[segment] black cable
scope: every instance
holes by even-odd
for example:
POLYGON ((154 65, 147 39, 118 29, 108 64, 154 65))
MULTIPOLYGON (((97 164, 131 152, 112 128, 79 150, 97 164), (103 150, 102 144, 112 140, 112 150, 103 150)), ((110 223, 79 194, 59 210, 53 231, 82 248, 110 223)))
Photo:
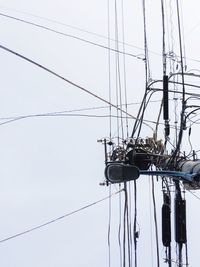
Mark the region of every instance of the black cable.
POLYGON ((156 244, 157 260, 157 267, 160 267, 160 262, 159 251, 159 247, 158 232, 157 216, 156 207, 155 195, 154 184, 154 180, 152 175, 152 196, 154 211, 154 218, 155 228, 156 240, 156 244))
MULTIPOLYGON (((121 267, 123 267, 123 259, 121 241, 121 221, 122 217, 121 212, 122 214, 122 210, 121 205, 122 207, 121 198, 121 194, 119 194, 119 221, 118 234, 118 238, 119 250, 120 266, 121 267)), ((119 184, 119 190, 121 190, 121 184, 119 184)))
POLYGON ((133 227, 134 243, 134 253, 135 263, 134 267, 137 267, 137 240, 138 236, 137 227, 137 185, 136 180, 133 181, 134 185, 134 223, 133 227))
POLYGON ((128 243, 129 241, 130 257, 130 266, 132 267, 133 263, 133 243, 132 226, 132 199, 131 186, 131 182, 129 182, 128 185, 128 207, 127 220, 128 236, 129 240, 128 243))
MULTIPOLYGON (((145 111, 151 98, 154 93, 154 91, 146 91, 142 101, 142 103, 139 109, 138 113, 133 129, 131 137, 133 138, 137 130, 138 130, 137 137, 138 139, 144 122, 145 121, 147 121, 144 118, 145 111), (147 95, 150 94, 149 98, 147 100, 147 95)), ((157 122, 156 123, 157 125, 157 122)))
POLYGON ((124 190, 120 190, 110 195, 92 203, 87 205, 83 207, 68 213, 61 216, 57 218, 51 220, 45 223, 41 224, 37 226, 24 231, 8 237, 0 240, 0 243, 3 243, 12 239, 14 239, 21 236, 29 233, 42 228, 56 222, 61 220, 65 218, 75 214, 79 212, 95 205, 108 199, 109 199, 113 196, 118 194, 122 192, 124 190))
POLYGON ((125 181, 124 186, 124 192, 125 196, 124 203, 124 223, 123 221, 124 227, 124 235, 123 239, 124 259, 124 267, 126 266, 126 244, 127 242, 128 252, 128 266, 131 267, 131 254, 130 237, 129 220, 129 215, 128 198, 127 185, 125 181), (127 235, 127 239, 126 237, 127 235))
POLYGON ((109 186, 109 205, 108 210, 109 208, 108 213, 108 253, 109 263, 109 267, 111 267, 111 239, 110 241, 111 233, 111 207, 112 209, 111 202, 111 183, 109 186))
POLYGON ((127 206, 127 194, 126 183, 124 183, 124 194, 125 198, 124 203, 124 207, 123 222, 123 267, 126 267, 126 224, 127 226, 126 222, 127 206))

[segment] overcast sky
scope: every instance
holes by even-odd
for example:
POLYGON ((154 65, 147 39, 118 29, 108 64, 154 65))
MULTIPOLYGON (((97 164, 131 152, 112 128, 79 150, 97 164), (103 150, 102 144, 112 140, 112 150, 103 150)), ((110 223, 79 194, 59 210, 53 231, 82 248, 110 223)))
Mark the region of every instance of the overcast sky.
MULTIPOLYGON (((101 199, 108 195, 108 188, 99 186, 104 179, 104 148, 97 140, 109 136, 109 120, 105 118, 95 118, 79 116, 48 116, 23 119, 0 126, 0 240, 39 225, 101 199)), ((103 36, 107 36, 107 0, 56 0, 36 0, 32 1, 18 0, 0 0, 0 12, 11 16, 30 21, 79 38, 61 35, 5 17, 0 14, 0 44, 37 62, 75 83, 108 100, 108 51, 103 48, 84 42, 80 38, 106 46, 108 42, 103 36)), ((108 200, 72 216, 33 232, 0 244, 0 265, 4 267, 92 267, 108 266, 108 247, 107 242, 108 220, 108 200)), ((0 122, 5 122, 5 118, 19 116, 66 111, 105 106, 105 103, 26 61, 12 54, 0 49, 0 122)), ((146 177, 138 182, 138 222, 140 226, 140 237, 138 243, 138 267, 155 266, 156 262, 154 233, 149 179, 146 177)), ((160 0, 147 1, 147 29, 150 53, 151 72, 154 79, 162 79, 162 49, 160 0)), ((199 15, 199 0, 183 1, 182 10, 184 20, 185 42, 188 69, 199 69, 199 62, 190 59, 200 60, 199 43, 200 24, 199 15)), ((125 33, 125 42, 131 45, 125 47, 128 52, 143 58, 143 32, 142 1, 129 1, 124 1, 125 33)), ((144 62, 134 57, 126 56, 126 67, 128 98, 129 103, 140 102, 144 91, 144 62)), ((198 267, 198 239, 200 220, 198 214, 199 200, 187 192, 188 218, 188 245, 190 266, 198 267)), ((113 196, 111 239, 111 252, 112 266, 119 267, 118 225, 119 219, 118 196, 113 196)), ((72 114, 91 115, 108 115, 108 109, 70 112, 72 114)), ((156 194, 159 216, 162 199, 161 184, 156 182, 156 194)), ((113 25, 114 1, 110 1, 111 17, 111 38, 115 38, 113 25)), ((159 111, 152 104, 147 119, 159 111)), ((137 114, 138 105, 134 105, 129 108, 133 115, 137 114)), ((152 131, 144 128, 143 137, 152 136, 152 131)), ((193 133, 193 144, 198 144, 198 133, 193 133)), ((162 259, 165 255, 161 242, 161 266, 165 266, 162 259)), ((133 121, 129 121, 129 127, 133 127, 133 121)), ((121 1, 117 1, 120 11, 121 1)), ((157 95, 154 100, 158 100, 161 95, 157 95)), ((114 78, 114 69, 110 75, 114 78)), ((113 78, 112 86, 114 89, 115 83, 113 78)), ((118 188, 113 187, 113 193, 118 188)), ((176 38, 175 49, 178 43, 176 38)), ((196 195, 200 196, 197 190, 196 195)))

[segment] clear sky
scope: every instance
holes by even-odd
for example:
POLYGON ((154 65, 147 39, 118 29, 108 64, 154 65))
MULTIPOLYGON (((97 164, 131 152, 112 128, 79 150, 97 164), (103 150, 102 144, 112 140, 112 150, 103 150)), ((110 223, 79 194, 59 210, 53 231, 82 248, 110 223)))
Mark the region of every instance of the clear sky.
MULTIPOLYGON (((87 108, 104 107, 106 103, 77 88, 34 65, 0 48, 0 196, 0 240, 47 222, 108 196, 109 189, 98 184, 104 180, 104 148, 97 140, 109 136, 109 121, 107 117, 94 117, 108 115, 108 109, 93 109, 80 111, 87 108), (17 116, 27 116, 31 116, 11 123, 1 124, 17 116), (54 116, 34 117, 31 115, 53 113, 54 116), (62 116, 55 116, 56 112, 62 112, 62 116)), ((0 44, 33 60, 106 100, 109 100, 108 50, 91 43, 97 43, 104 47, 108 45, 108 5, 108 0, 72 0, 36 0, 32 1, 18 0, 0 0, 0 44), (3 16, 2 13, 43 26, 43 28, 28 24, 3 16), (55 32, 45 29, 44 27, 52 28, 55 32)), ((0 266, 7 267, 108 267, 108 201, 105 201, 43 228, 0 244, 0 266)), ((124 13, 125 43, 130 44, 125 46, 125 51, 135 56, 126 55, 126 70, 128 103, 140 102, 144 92, 144 63, 142 59, 144 54, 143 32, 142 1, 124 1, 124 13)), ((138 221, 140 232, 138 243, 138 267, 156 266, 155 244, 150 181, 147 177, 141 178, 138 182, 138 221)), ((200 28, 199 11, 200 5, 198 0, 182 1, 182 14, 184 29, 184 40, 188 71, 193 69, 198 73, 200 63, 193 60, 199 60, 199 38, 200 28)), ((160 0, 146 1, 147 21, 147 30, 152 79, 162 79, 162 57, 161 17, 160 0)), ((189 260, 191 267, 198 267, 198 239, 200 220, 198 213, 199 200, 187 192, 188 238, 189 260)), ((118 232, 119 220, 119 196, 113 196, 112 201, 111 236, 111 267, 120 267, 119 258, 118 232)), ((156 193, 158 220, 160 225, 160 209, 162 202, 161 185, 159 181, 155 186, 156 193)), ((115 39, 114 28, 114 1, 110 1, 110 37, 115 39)), ((115 55, 111 53, 111 85, 114 96, 115 80, 115 55)), ((159 111, 155 104, 151 104, 147 119, 151 119, 159 111)), ((178 54, 177 23, 174 19, 174 48, 178 54)), ((198 150, 198 127, 192 135, 194 148, 198 150)), ((129 112, 136 116, 139 105, 129 106, 129 112)), ((166 266, 161 259, 165 257, 164 250, 160 241, 160 250, 161 266, 166 266)), ((152 136, 152 132, 147 128, 143 128, 143 137, 152 136)), ((122 19, 121 10, 122 1, 117 1, 119 20, 122 19)), ((165 1, 168 12, 170 3, 174 6, 175 0, 165 1)), ((116 126, 113 120, 113 136, 117 136, 116 126)), ((111 41, 112 48, 116 50, 115 43, 111 41)), ((112 192, 118 191, 118 187, 113 187, 112 192)), ((122 40, 122 28, 118 39, 122 40)), ((130 130, 134 122, 129 120, 130 130)), ((172 18, 176 18, 174 8, 172 18)), ((195 195, 200 196, 198 190, 195 195)), ((119 49, 124 50, 121 44, 119 49)), ((154 100, 160 99, 159 95, 154 100)), ((159 236, 161 231, 159 225, 159 236)))

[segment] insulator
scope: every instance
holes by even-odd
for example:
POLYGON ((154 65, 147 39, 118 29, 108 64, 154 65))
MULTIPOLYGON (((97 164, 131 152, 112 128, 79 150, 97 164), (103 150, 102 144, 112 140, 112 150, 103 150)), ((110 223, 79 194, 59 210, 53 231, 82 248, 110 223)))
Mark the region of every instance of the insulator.
POLYGON ((182 199, 179 197, 178 196, 175 200, 175 241, 180 244, 182 244, 187 242, 186 231, 186 201, 182 199))
POLYGON ((169 76, 165 75, 163 77, 163 116, 164 120, 169 120, 169 106, 168 91, 168 77, 169 76))
POLYGON ((169 247, 171 242, 171 213, 170 206, 167 204, 163 204, 162 209, 162 240, 163 244, 165 247, 169 247))
POLYGON ((168 122, 165 124, 165 136, 169 136, 170 134, 170 126, 168 122))

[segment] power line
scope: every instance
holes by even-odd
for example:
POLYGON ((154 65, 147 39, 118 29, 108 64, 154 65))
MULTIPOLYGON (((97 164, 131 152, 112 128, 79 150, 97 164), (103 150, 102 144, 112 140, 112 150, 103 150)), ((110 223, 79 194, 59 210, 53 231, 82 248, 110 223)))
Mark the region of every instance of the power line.
MULTIPOLYGON (((87 111, 103 109, 107 109, 111 107, 109 106, 97 106, 95 107, 88 107, 77 109, 68 110, 58 111, 49 112, 45 113, 37 114, 21 115, 17 116, 1 117, 0 116, 0 120, 10 120, 20 118, 36 117, 45 116, 54 116, 61 115, 65 116, 66 113, 78 112, 87 111)), ((140 102, 134 102, 130 103, 121 105, 123 106, 127 105, 128 106, 135 105, 139 105, 142 103, 140 102)), ((161 102, 161 100, 152 100, 148 102, 151 103, 161 102)), ((75 115, 82 115, 86 116, 89 115, 89 114, 71 114, 72 116, 75 115)), ((170 99, 168 100, 172 100, 174 99, 170 99)), ((92 117, 93 115, 90 114, 92 117)), ((69 115, 70 117, 70 114, 69 115)))
POLYGON ((111 51, 120 53, 121 54, 125 54, 125 55, 133 57, 139 59, 143 60, 143 58, 138 55, 135 55, 131 53, 126 53, 128 52, 121 51, 117 49, 117 50, 113 48, 90 41, 83 38, 81 38, 77 36, 69 34, 56 30, 53 29, 46 26, 45 26, 32 22, 22 19, 12 16, 2 13, 0 13, 0 17, 1 16, 11 19, 21 22, 25 23, 26 24, 34 26, 39 28, 45 30, 61 35, 81 41, 98 47, 106 49, 111 51))
POLYGON ((8 237, 0 240, 0 243, 3 243, 12 239, 14 239, 21 236, 29 233, 42 228, 56 222, 61 220, 65 218, 73 215, 82 211, 99 203, 111 198, 113 196, 118 194, 122 192, 124 190, 120 190, 106 197, 92 203, 82 207, 78 209, 68 213, 44 223, 37 226, 24 231, 8 237))
MULTIPOLYGON (((44 70, 54 76, 64 81, 73 86, 78 88, 82 91, 92 96, 109 105, 115 108, 125 114, 126 114, 134 119, 137 119, 134 116, 121 109, 121 108, 117 106, 105 99, 101 97, 80 85, 76 83, 71 81, 63 76, 62 76, 48 68, 27 57, 23 56, 23 55, 12 50, 2 45, 0 45, 0 49, 2 49, 16 56, 21 58, 26 61, 44 70)), ((143 124, 150 128, 152 130, 154 129, 149 125, 147 123, 143 122, 143 124)))
MULTIPOLYGON (((7 120, 5 121, 0 123, 0 127, 1 126, 15 122, 21 120, 31 118, 51 117, 78 117, 97 118, 110 118, 110 114, 106 115, 87 114, 75 114, 69 113, 71 114, 59 113, 44 113, 42 114, 38 114, 26 115, 14 117, 0 117, 0 120, 7 120)), ((164 123, 159 122, 151 120, 146 120, 146 119, 143 121, 150 123, 158 125, 164 125, 164 123)), ((111 118, 118 118, 118 116, 116 115, 111 115, 111 118)), ((132 117, 121 117, 124 119, 132 119, 132 117)), ((175 128, 175 126, 170 124, 171 129, 172 128, 175 128)))
POLYGON ((188 192, 189 192, 195 197, 199 200, 200 200, 200 197, 199 197, 191 191, 189 189, 188 192))
MULTIPOLYGON (((10 8, 2 7, 0 7, 1 8, 17 12, 18 13, 27 15, 32 16, 32 17, 41 19, 46 21, 60 25, 76 30, 82 32, 95 36, 108 40, 109 38, 110 37, 91 31, 89 31, 85 29, 75 26, 67 24, 63 22, 62 22, 52 19, 45 17, 39 16, 31 13, 25 12, 10 8)), ((143 48, 121 41, 118 42, 121 44, 123 44, 130 47, 138 49, 143 51, 143 48)), ((160 56, 160 54, 155 52, 151 51, 151 53, 156 55, 160 56)), ((110 38, 110 41, 116 42, 116 40, 112 38, 110 38)))
MULTIPOLYGON (((10 10, 19 13, 27 15, 44 20, 50 22, 67 27, 73 29, 78 30, 78 31, 93 35, 104 39, 108 39, 108 37, 104 35, 94 32, 86 30, 82 28, 67 24, 63 22, 58 21, 56 20, 41 16, 37 15, 31 13, 18 10, 12 8, 4 7, 0 6, 1 10, 2 8, 5 9, 10 10)), ((121 41, 118 42, 121 44, 125 44, 123 45, 138 49, 144 51, 144 48, 136 46, 136 45, 131 44, 121 41)), ((149 53, 153 54, 157 56, 161 56, 161 54, 157 52, 150 50, 149 49, 149 53)), ((196 62, 200 63, 200 60, 199 60, 192 58, 187 57, 185 59, 196 62)), ((109 39, 114 42, 116 41, 116 40, 112 38, 109 39)), ((131 53, 130 55, 132 55, 131 53)), ((177 57, 179 57, 178 55, 177 57)), ((108 47, 107 48, 108 50, 108 47)))

